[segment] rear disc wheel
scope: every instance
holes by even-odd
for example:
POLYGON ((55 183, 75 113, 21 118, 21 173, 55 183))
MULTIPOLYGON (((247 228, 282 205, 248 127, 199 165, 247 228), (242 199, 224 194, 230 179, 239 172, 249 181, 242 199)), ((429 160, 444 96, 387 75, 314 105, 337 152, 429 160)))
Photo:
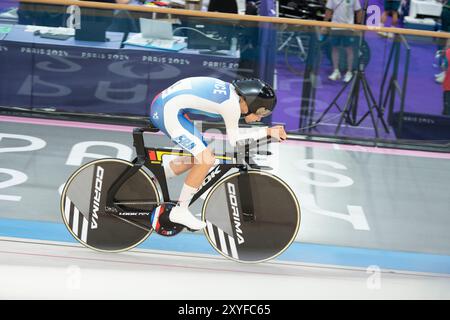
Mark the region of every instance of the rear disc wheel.
POLYGON ((107 212, 105 208, 107 193, 110 187, 123 172, 134 165, 130 162, 117 159, 101 159, 85 164, 72 174, 64 187, 61 198, 61 212, 63 221, 68 229, 75 239, 85 246, 98 251, 111 252, 119 252, 128 250, 142 243, 152 232, 150 217, 151 212, 161 201, 160 194, 155 183, 145 171, 141 168, 120 187, 115 197, 117 202, 126 204, 126 209, 116 213, 107 212))

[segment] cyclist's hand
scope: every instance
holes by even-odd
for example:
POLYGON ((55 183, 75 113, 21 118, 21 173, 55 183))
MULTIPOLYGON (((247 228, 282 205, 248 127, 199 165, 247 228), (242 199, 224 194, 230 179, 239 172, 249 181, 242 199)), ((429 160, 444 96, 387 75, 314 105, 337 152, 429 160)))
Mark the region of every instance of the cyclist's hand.
POLYGON ((267 132, 268 136, 272 137, 278 140, 278 141, 282 141, 286 140, 287 136, 286 132, 283 126, 279 125, 278 125, 267 129, 267 132))

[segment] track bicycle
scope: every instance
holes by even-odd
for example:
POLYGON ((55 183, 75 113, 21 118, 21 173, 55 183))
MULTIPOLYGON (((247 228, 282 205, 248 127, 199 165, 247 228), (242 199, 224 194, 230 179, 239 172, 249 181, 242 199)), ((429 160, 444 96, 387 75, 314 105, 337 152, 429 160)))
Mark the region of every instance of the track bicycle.
MULTIPOLYGON (((67 180, 61 196, 61 210, 63 222, 75 239, 88 248, 104 252, 121 252, 129 250, 137 246, 147 239, 154 231, 164 236, 175 236, 185 229, 183 225, 172 223, 169 219, 170 209, 177 204, 170 196, 162 163, 165 156, 193 156, 180 149, 146 147, 144 143, 144 132, 156 133, 160 129, 152 128, 135 128, 133 132, 133 142, 136 152, 136 157, 132 162, 111 158, 95 160, 81 166, 67 180), (154 209, 160 205, 163 210, 156 217, 154 209)), ((220 162, 209 172, 200 188, 191 201, 190 206, 203 196, 202 218, 208 225, 203 231, 212 247, 225 257, 239 262, 252 263, 266 261, 274 258, 286 250, 296 238, 300 224, 300 207, 296 196, 287 184, 276 176, 267 172, 272 168, 258 165, 254 160, 256 156, 270 156, 270 151, 262 150, 263 146, 271 142, 268 138, 256 141, 248 141, 230 154, 215 155, 220 162)))

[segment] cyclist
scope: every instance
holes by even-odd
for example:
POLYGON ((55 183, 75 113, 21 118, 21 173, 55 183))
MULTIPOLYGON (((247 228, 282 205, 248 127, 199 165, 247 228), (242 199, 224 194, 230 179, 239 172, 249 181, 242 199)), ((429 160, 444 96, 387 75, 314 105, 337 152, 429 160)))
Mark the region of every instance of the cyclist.
POLYGON ((258 121, 272 113, 276 103, 276 95, 271 86, 261 80, 253 78, 236 80, 230 83, 212 77, 191 77, 180 80, 156 96, 151 105, 150 116, 151 122, 181 147, 191 153, 193 157, 180 157, 164 165, 165 173, 168 179, 190 170, 183 185, 177 206, 172 209, 169 215, 170 221, 181 224, 192 230, 199 230, 205 227, 205 223, 192 215, 188 209, 189 203, 215 162, 215 155, 207 146, 200 132, 189 119, 189 114, 199 114, 215 120, 224 120, 228 141, 234 147, 239 140, 252 138, 260 139, 269 135, 281 141, 286 139, 286 132, 282 126, 250 128, 244 131, 238 127, 239 120, 243 115, 246 123, 250 123, 258 121))

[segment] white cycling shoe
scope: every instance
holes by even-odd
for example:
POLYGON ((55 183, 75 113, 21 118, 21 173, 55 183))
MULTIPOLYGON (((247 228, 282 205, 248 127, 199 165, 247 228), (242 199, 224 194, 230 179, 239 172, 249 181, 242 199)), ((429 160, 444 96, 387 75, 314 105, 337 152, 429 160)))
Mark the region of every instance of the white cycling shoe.
POLYGON ((171 211, 169 216, 169 220, 174 223, 177 223, 183 225, 192 230, 200 230, 206 227, 206 223, 205 222, 200 220, 193 216, 187 208, 183 208, 178 206, 175 206, 171 211))

